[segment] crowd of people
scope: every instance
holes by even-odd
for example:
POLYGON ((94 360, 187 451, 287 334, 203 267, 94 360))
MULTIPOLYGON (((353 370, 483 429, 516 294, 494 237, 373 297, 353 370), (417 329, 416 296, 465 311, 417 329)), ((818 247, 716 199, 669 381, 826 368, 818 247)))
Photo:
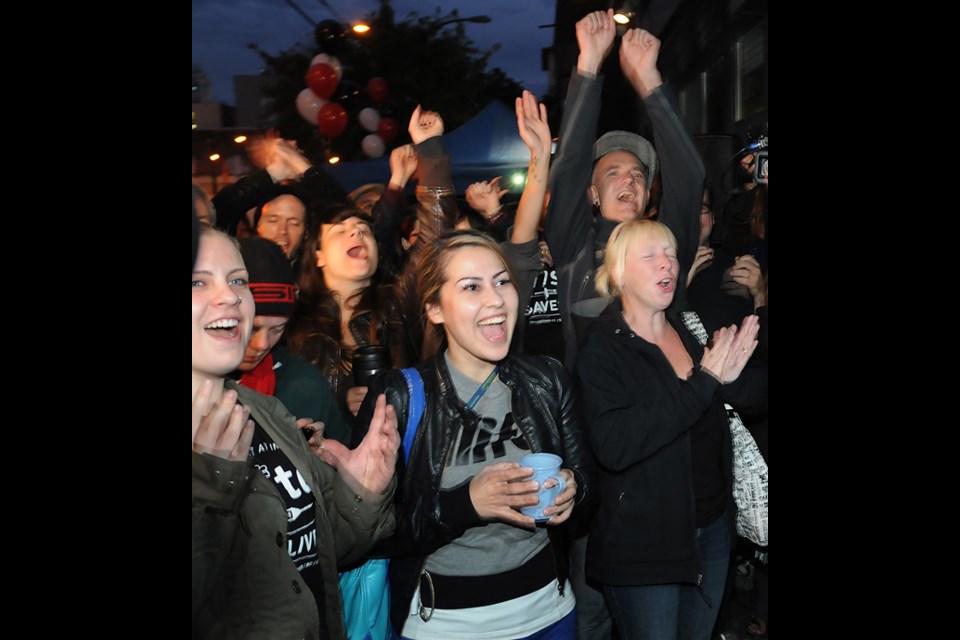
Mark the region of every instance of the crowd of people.
MULTIPOLYGON (((417 106, 408 122, 410 142, 391 151, 387 181, 346 191, 287 140, 265 137, 250 153, 260 168, 209 198, 193 185, 193 638, 347 638, 338 574, 373 557, 389 559, 390 631, 381 639, 710 640, 718 635, 732 590, 737 538, 728 406, 736 407, 766 456, 767 344, 766 186, 743 178, 728 205, 747 211, 746 224, 724 226, 722 244, 703 162, 675 110, 657 65, 661 42, 645 29, 628 29, 619 42, 619 64, 650 118, 655 143, 629 131, 598 132, 605 60, 615 47, 616 27, 610 10, 590 12, 575 24, 579 56, 567 91, 555 154, 545 106, 526 90, 515 101, 518 134, 530 151, 527 181, 517 204, 504 203, 498 176, 469 185, 462 208, 454 189, 442 115, 417 106), (529 453, 556 454, 561 469, 541 484, 522 460, 529 453), (540 518, 525 514, 546 488, 558 492, 540 518), (711 338, 705 346, 680 317, 694 311, 711 338), (373 348, 384 368, 370 378, 359 371, 373 348), (422 379, 423 407, 415 399, 405 367, 422 379), (408 427, 409 415, 423 410, 419 423, 408 427), (415 199, 408 205, 407 186, 416 182, 415 199)), ((766 638, 765 590, 754 623, 742 633, 766 638)))

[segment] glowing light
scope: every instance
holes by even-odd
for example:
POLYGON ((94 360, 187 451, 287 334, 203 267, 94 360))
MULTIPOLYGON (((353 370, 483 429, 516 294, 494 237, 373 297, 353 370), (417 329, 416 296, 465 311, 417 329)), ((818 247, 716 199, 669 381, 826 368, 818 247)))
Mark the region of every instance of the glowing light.
POLYGON ((192 129, 198 129, 198 125, 195 123, 192 124, 192 129))
POLYGON ((631 12, 623 13, 618 12, 614 16, 614 21, 619 24, 625 25, 630 22, 631 12))
POLYGON ((329 164, 335 164, 339 163, 341 157, 334 155, 328 159, 329 164))
POLYGON ((516 186, 520 186, 524 184, 525 180, 525 176, 521 173, 517 173, 512 176, 511 180, 512 184, 516 186))
POLYGON ((235 137, 234 140, 235 143, 240 144, 246 141, 247 140, 247 136, 241 134, 235 137))
POLYGON ((215 161, 219 160, 221 156, 217 153, 214 153, 209 156, 210 161, 215 161))
POLYGON ((358 23, 353 25, 352 29, 355 33, 360 34, 364 34, 370 32, 370 26, 364 23, 358 23))

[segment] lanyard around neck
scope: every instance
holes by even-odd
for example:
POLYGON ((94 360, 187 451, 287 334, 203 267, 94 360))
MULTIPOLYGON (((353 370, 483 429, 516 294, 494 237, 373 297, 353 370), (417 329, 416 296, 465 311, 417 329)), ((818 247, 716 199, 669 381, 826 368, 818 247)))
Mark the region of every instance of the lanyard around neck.
POLYGON ((472 410, 483 396, 498 373, 499 369, 499 364, 497 364, 488 376, 476 391, 467 403, 466 407, 472 410))

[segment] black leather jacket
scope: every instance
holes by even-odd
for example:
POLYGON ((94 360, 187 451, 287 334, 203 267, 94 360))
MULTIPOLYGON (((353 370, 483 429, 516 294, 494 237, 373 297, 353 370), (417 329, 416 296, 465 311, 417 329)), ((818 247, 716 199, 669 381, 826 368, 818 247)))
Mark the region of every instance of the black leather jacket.
MULTIPOLYGON (((477 415, 457 396, 444 357, 440 354, 416 366, 423 379, 426 402, 424 414, 412 446, 408 466, 403 461, 402 451, 398 458, 399 487, 395 495, 397 531, 382 550, 390 556, 391 622, 400 633, 426 557, 432 552, 463 534, 467 528, 484 524, 470 503, 468 482, 453 490, 440 490, 442 470, 454 438, 465 422, 477 420, 477 415)), ((573 519, 588 516, 592 504, 590 478, 593 461, 582 434, 581 410, 570 379, 560 362, 547 356, 510 355, 502 362, 499 377, 512 391, 512 414, 533 452, 552 452, 564 458, 563 466, 573 471, 577 484, 576 506, 570 520, 558 527, 549 526, 549 537, 562 590, 569 572, 566 532, 573 519)), ((369 425, 376 399, 383 392, 396 411, 401 440, 406 429, 409 401, 407 385, 400 370, 391 370, 375 375, 358 417, 358 424, 369 425)))

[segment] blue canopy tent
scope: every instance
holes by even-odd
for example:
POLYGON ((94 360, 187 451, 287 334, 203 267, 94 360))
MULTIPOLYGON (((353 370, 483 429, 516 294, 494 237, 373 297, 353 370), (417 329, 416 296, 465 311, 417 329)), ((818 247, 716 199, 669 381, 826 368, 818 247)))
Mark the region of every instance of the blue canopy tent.
MULTIPOLYGON (((495 99, 469 121, 455 130, 445 134, 445 141, 452 159, 452 175, 456 191, 460 197, 471 183, 503 176, 500 187, 509 189, 518 196, 523 186, 510 184, 509 176, 520 171, 524 176, 529 163, 529 150, 519 136, 515 112, 495 99)), ((386 183, 390 178, 389 159, 386 155, 379 158, 329 165, 324 169, 349 192, 366 183, 386 183)))

